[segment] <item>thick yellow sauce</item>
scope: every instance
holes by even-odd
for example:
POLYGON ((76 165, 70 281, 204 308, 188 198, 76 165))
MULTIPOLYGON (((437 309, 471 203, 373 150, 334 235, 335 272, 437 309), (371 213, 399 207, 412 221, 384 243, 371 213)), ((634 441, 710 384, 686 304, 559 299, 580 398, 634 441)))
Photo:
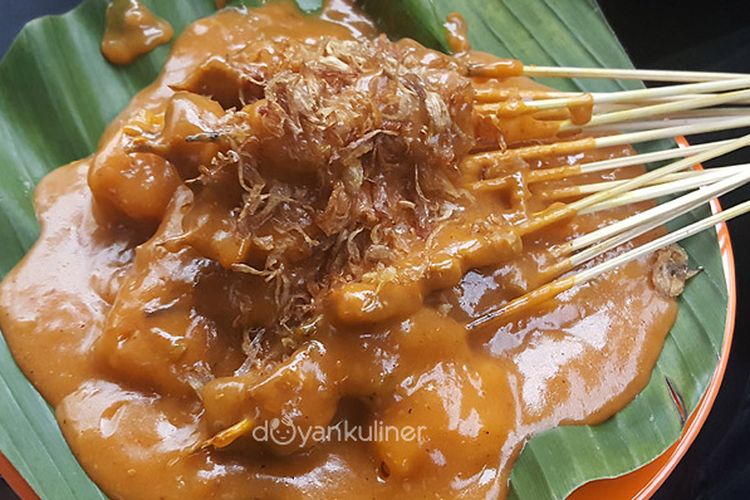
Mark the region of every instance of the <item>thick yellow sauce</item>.
POLYGON ((107 6, 106 19, 106 30, 101 46, 102 53, 110 63, 121 65, 128 64, 160 45, 168 43, 173 35, 173 29, 169 23, 152 13, 147 7, 137 0, 114 0, 107 6))
MULTIPOLYGON (((405 259, 398 264, 416 278, 388 289, 372 289, 364 282, 332 289, 323 327, 268 372, 240 369, 245 358, 241 331, 229 320, 227 289, 231 287, 255 302, 251 320, 261 324, 271 315, 264 306, 271 299, 261 280, 229 272, 214 262, 227 255, 223 248, 171 245, 184 237, 194 195, 166 162, 147 156, 125 161, 118 149, 122 135, 146 110, 154 116, 179 104, 173 89, 210 56, 277 37, 314 40, 323 36, 344 39, 375 34, 370 22, 342 2, 331 2, 321 20, 300 15, 288 3, 272 4, 244 13, 230 9, 195 23, 179 38, 160 78, 137 96, 105 133, 97 156, 57 169, 39 184, 34 203, 43 229, 38 242, 0 286, 0 324, 18 363, 54 409, 66 439, 89 475, 113 498, 257 498, 503 497, 513 461, 530 435, 563 424, 601 422, 623 407, 645 386, 676 312, 675 302, 659 295, 649 282, 649 259, 632 263, 602 279, 571 290, 518 315, 501 327, 467 332, 464 325, 492 306, 505 302, 541 284, 552 261, 546 248, 633 212, 634 207, 577 217, 525 237, 519 254, 511 237, 497 239, 493 226, 469 230, 459 221, 435 237, 443 250, 424 267, 423 259, 405 259), (344 423, 365 428, 413 428, 416 436, 344 441, 324 439, 268 443, 243 437, 234 442, 232 431, 253 429, 279 415, 303 429, 344 423), (193 387, 196 363, 214 375, 196 392, 193 387), (128 175, 110 177, 112 169, 128 175)), ((512 218, 547 206, 541 193, 475 191, 476 203, 467 208, 465 221, 475 221, 494 213, 512 218)), ((520 162, 518 172, 628 154, 627 148, 520 162)), ((631 176, 639 169, 622 169, 617 172, 577 177, 578 183, 631 176)), ((182 159, 200 163, 205 150, 189 146, 179 150, 182 159)), ((534 89, 529 82, 512 78, 506 85, 534 89)), ((466 181, 478 181, 474 172, 465 172, 466 181)), ((560 180, 543 186, 567 185, 573 181, 560 180)))

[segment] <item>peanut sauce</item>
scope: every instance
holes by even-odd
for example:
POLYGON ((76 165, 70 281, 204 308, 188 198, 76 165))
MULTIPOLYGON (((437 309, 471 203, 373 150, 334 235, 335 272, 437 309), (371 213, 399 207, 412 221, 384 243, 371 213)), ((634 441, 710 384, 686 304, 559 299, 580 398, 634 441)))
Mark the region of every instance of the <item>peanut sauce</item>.
POLYGON ((169 23, 151 12, 147 7, 137 0, 114 0, 107 6, 106 17, 106 28, 101 47, 102 52, 109 62, 119 65, 129 64, 139 57, 151 51, 156 47, 167 43, 172 39, 173 29, 169 23))
MULTIPOLYGON (((405 240, 406 250, 371 254, 394 262, 329 282, 313 322, 290 323, 292 332, 251 338, 246 332, 276 329, 278 289, 256 258, 277 235, 262 225, 254 244, 234 239, 235 201, 250 198, 237 184, 237 171, 228 175, 206 168, 218 157, 232 156, 213 126, 239 113, 262 131, 271 110, 253 96, 255 82, 243 79, 239 96, 216 83, 233 72, 223 56, 242 46, 258 48, 271 66, 278 39, 303 52, 323 38, 334 49, 338 41, 377 36, 373 24, 348 2, 330 2, 320 18, 302 15, 289 3, 273 3, 245 12, 229 9, 193 23, 178 39, 158 81, 139 93, 103 135, 96 155, 52 171, 36 188, 34 203, 41 225, 40 239, 0 286, 0 324, 19 366, 53 407, 64 436, 89 476, 112 498, 257 498, 505 497, 513 461, 531 435, 562 424, 598 424, 622 408, 645 386, 676 314, 676 302, 654 291, 648 257, 521 311, 500 328, 465 330, 473 318, 542 284, 554 261, 546 249, 644 208, 641 204, 572 218, 521 238, 508 223, 545 208, 544 189, 630 177, 643 170, 635 167, 531 185, 507 183, 502 190, 473 189, 487 169, 459 169, 456 182, 472 195, 454 202, 462 208, 429 234, 405 240), (357 439, 330 439, 317 431, 337 425, 364 429, 357 439), (282 438, 268 441, 258 431, 270 425, 282 438), (401 280, 367 280, 396 271, 401 280), (129 141, 137 150, 125 151, 121 145, 129 141)), ((251 151, 273 168, 259 174, 283 187, 308 178, 310 163, 288 153, 297 145, 269 140, 251 151)), ((512 160, 497 168, 519 177, 532 171, 631 154, 629 147, 512 160)), ((330 236, 309 220, 291 241, 283 262, 309 277, 317 243, 330 236)), ((371 42, 386 51, 415 51, 431 64, 442 64, 437 54, 383 40, 371 42)), ((538 91, 544 88, 520 77, 500 81, 509 88, 538 91)), ((405 198, 391 213, 406 220, 418 204, 405 198)), ((401 196, 415 179, 410 169, 399 186, 390 184, 389 196, 401 196)), ((409 129, 398 137, 386 134, 373 147, 409 140, 409 129)), ((375 179, 353 180, 365 192, 375 179)), ((310 214, 308 208, 291 208, 291 213, 310 214)), ((463 107, 448 110, 460 119, 463 107)))

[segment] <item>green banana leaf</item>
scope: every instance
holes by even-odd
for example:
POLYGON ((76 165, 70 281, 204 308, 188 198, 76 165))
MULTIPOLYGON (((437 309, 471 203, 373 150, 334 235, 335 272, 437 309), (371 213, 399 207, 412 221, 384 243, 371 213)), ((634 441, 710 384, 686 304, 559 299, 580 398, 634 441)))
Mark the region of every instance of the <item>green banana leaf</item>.
MULTIPOLYGON (((70 14, 33 20, 22 32, 0 64, 0 277, 7 273, 33 243, 38 231, 30 199, 36 183, 53 168, 92 153, 105 126, 126 104, 132 95, 155 78, 170 48, 161 47, 127 67, 109 66, 99 53, 106 0, 86 0, 70 14)), ((563 498, 581 484, 596 478, 614 477, 633 470, 652 460, 677 440, 684 424, 667 384, 678 393, 689 415, 694 411, 713 374, 722 346, 728 299, 723 267, 715 232, 709 230, 684 243, 692 261, 706 270, 693 280, 680 300, 680 312, 647 387, 626 408, 600 426, 562 426, 534 437, 525 448, 512 472, 510 496, 528 499, 563 498)), ((441 23, 449 12, 459 10, 469 22, 471 43, 478 49, 540 65, 630 67, 629 60, 593 0, 381 0, 363 0, 364 7, 394 36, 409 36, 435 48, 446 48, 441 23)), ((83 472, 62 437, 51 410, 16 366, 4 340, 0 337, 0 449, 42 498, 105 498, 83 472)), ((213 0, 144 0, 147 5, 170 22, 178 33, 191 21, 214 12, 213 0)), ((559 88, 595 91, 617 90, 637 85, 608 81, 558 80, 550 83, 559 88)), ((314 0, 298 0, 303 11, 314 11, 320 4, 314 0)), ((705 214, 699 211, 684 217, 681 222, 693 220, 705 214)))

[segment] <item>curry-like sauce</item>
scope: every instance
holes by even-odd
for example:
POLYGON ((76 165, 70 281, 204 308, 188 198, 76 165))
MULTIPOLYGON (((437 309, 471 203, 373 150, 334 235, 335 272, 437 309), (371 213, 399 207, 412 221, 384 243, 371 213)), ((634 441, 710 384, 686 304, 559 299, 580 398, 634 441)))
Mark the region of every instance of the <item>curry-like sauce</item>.
MULTIPOLYGON (((303 16, 285 2, 247 11, 225 10, 191 25, 177 41, 159 80, 138 94, 104 134, 97 154, 52 172, 37 187, 34 203, 43 229, 37 243, 0 286, 0 325, 21 368, 54 408, 65 437, 88 474, 112 498, 257 498, 504 497, 513 461, 530 435, 558 425, 601 422, 623 407, 645 386, 676 312, 676 304, 655 291, 649 280, 649 259, 640 260, 517 315, 509 324, 467 332, 465 325, 484 312, 542 284, 553 261, 548 248, 636 211, 637 206, 580 216, 527 235, 516 235, 512 224, 547 206, 544 190, 574 182, 564 179, 531 186, 507 183, 502 190, 475 188, 482 173, 456 167, 475 145, 464 146, 460 136, 470 128, 472 88, 456 75, 461 66, 408 42, 373 41, 355 48, 380 57, 384 68, 400 57, 399 76, 413 83, 420 106, 408 120, 352 121, 336 118, 328 128, 303 130, 298 137, 321 142, 294 143, 285 128, 270 130, 276 112, 290 111, 296 75, 321 66, 304 66, 310 50, 326 50, 340 59, 320 62, 338 67, 341 59, 366 70, 355 83, 379 86, 384 100, 397 80, 373 70, 344 41, 377 35, 370 21, 343 1, 333 1, 319 18, 303 16), (273 69, 295 53, 303 60, 283 82, 236 77, 237 59, 273 69), (372 125, 379 129, 363 143, 385 159, 364 152, 348 163, 340 159, 351 143, 327 134, 334 130, 357 133, 372 125), (362 430, 355 438, 316 432, 335 425, 362 430), (412 56, 431 71, 406 68, 412 56), (253 132, 239 136, 234 125, 239 120, 253 132), (426 201, 439 194, 447 200, 437 208, 426 201), (424 129, 432 128, 434 143, 423 144, 424 129), (275 440, 263 439, 262 428, 278 433, 275 440), (298 221, 293 231, 281 232, 282 223, 298 221), (275 195, 279 204, 263 211, 275 195)), ((514 180, 538 169, 630 154, 627 147, 537 159, 515 160, 502 167, 514 180)), ((528 138, 548 130, 525 119, 505 126, 504 137, 528 138)), ((575 183, 629 177, 640 168, 576 177, 575 183)), ((511 91, 542 89, 523 78, 508 78, 500 86, 511 91)), ((360 104, 373 112, 397 109, 374 98, 360 104)), ((338 96, 317 95, 322 100, 356 98, 345 85, 338 96)), ((335 82, 335 67, 320 77, 335 82)), ((458 31, 454 43, 469 50, 458 31)))
POLYGON ((137 0, 114 0, 107 6, 106 17, 106 28, 101 47, 102 52, 109 62, 120 65, 130 64, 140 56, 147 53, 156 47, 167 43, 172 39, 173 29, 168 22, 152 13, 150 9, 137 0))

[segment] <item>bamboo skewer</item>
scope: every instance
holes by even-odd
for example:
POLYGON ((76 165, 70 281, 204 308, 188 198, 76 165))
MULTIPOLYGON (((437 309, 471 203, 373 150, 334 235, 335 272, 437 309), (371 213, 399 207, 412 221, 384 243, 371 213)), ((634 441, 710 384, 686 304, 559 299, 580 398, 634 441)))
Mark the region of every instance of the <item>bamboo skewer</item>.
MULTIPOLYGON (((666 119, 675 118, 714 118, 714 119, 730 117, 731 116, 747 116, 750 111, 750 107, 725 107, 698 109, 694 109, 677 112, 669 115, 666 119)), ((712 94, 711 96, 716 96, 712 94)))
MULTIPOLYGON (((665 191, 663 195, 658 193, 655 197, 672 194, 704 186, 737 173, 742 170, 750 170, 750 165, 733 165, 709 170, 680 172, 667 175, 648 184, 647 186, 660 188, 665 191)), ((551 201, 581 196, 591 194, 617 186, 627 181, 627 179, 618 180, 568 186, 564 186, 541 193, 543 199, 551 201)), ((629 194, 636 192, 632 190, 629 194)))
MULTIPOLYGON (((695 200, 690 203, 686 203, 677 210, 664 213, 643 224, 622 232, 618 234, 578 252, 567 259, 569 265, 565 271, 572 269, 624 244, 679 217, 703 204, 707 202, 712 198, 705 200, 695 200)), ((743 182, 737 185, 747 184, 747 179, 743 182)), ((723 193, 717 190, 719 196, 723 193)))
POLYGON ((671 113, 729 103, 738 100, 750 98, 750 89, 745 89, 712 96, 703 96, 688 100, 653 105, 595 115, 584 125, 575 124, 569 119, 562 122, 559 128, 561 132, 566 131, 577 130, 582 127, 586 128, 617 123, 645 117, 662 116, 671 113))
POLYGON ((750 180, 749 171, 738 173, 731 177, 716 183, 709 187, 683 196, 659 205, 650 209, 584 235, 552 249, 552 254, 559 257, 566 256, 601 241, 665 215, 674 214, 680 214, 687 210, 690 210, 711 199, 722 195, 742 185, 750 180))
POLYGON ((719 141, 701 144, 697 144, 685 147, 680 147, 659 151, 634 155, 626 157, 616 158, 581 164, 580 167, 581 174, 596 172, 629 166, 647 164, 659 161, 685 157, 717 147, 729 144, 733 140, 729 140, 719 141))
POLYGON ((668 174, 681 171, 700 163, 750 145, 750 134, 732 141, 728 144, 711 149, 674 162, 626 181, 620 185, 591 195, 566 205, 553 205, 543 211, 535 213, 527 220, 518 225, 517 229, 518 235, 525 235, 543 228, 561 220, 574 215, 617 196, 645 185, 668 174))
POLYGON ((594 140, 596 144, 597 148, 601 148, 652 141, 686 135, 691 135, 750 126, 750 116, 745 117, 733 118, 723 120, 719 120, 710 123, 669 127, 661 129, 626 133, 603 137, 599 137, 594 140))
POLYGON ((593 115, 585 123, 581 123, 581 111, 577 111, 571 118, 561 120, 553 115, 536 115, 539 121, 556 121, 557 132, 579 131, 583 128, 596 130, 619 123, 627 131, 652 132, 658 129, 669 129, 679 127, 714 127, 728 117, 737 116, 741 119, 748 117, 745 108, 715 108, 722 105, 739 101, 750 101, 750 77, 746 76, 742 78, 675 85, 658 88, 595 94, 579 93, 553 99, 541 94, 542 98, 524 102, 519 106, 500 103, 478 104, 477 109, 481 114, 496 113, 500 116, 512 116, 519 113, 568 108, 572 114, 574 108, 584 109, 600 104, 609 105, 610 109, 593 115), (623 108, 623 104, 652 99, 684 96, 688 92, 698 97, 652 103, 623 108), (644 121, 643 118, 656 118, 669 115, 668 119, 644 121), (727 90, 731 92, 714 93, 727 90), (710 95, 700 95, 704 92, 710 95))
POLYGON ((626 193, 619 195, 580 211, 579 214, 588 214, 620 207, 623 206, 653 200, 683 192, 707 185, 706 183, 701 184, 700 180, 688 179, 665 184, 660 184, 630 191, 626 193))
POLYGON ((735 178, 722 183, 718 183, 697 193, 693 193, 672 201, 665 205, 655 207, 649 210, 610 225, 571 242, 552 249, 551 253, 557 257, 566 257, 545 271, 545 275, 551 279, 571 270, 624 244, 638 237, 679 217, 716 197, 720 196, 750 181, 750 173, 743 172, 735 178), (573 255, 565 256, 580 248, 584 248, 573 255))
MULTIPOLYGON (((544 168, 526 173, 526 180, 528 184, 571 177, 579 175, 624 167, 647 164, 665 160, 685 157, 720 146, 729 144, 732 140, 714 142, 674 148, 658 151, 585 163, 581 163, 567 166, 544 168)), ((471 185, 474 190, 492 190, 507 187, 507 177, 497 177, 475 182, 471 185)))
MULTIPOLYGON (((618 123, 616 127, 618 133, 623 133, 637 132, 645 130, 656 130, 666 128, 690 126, 709 126, 714 123, 733 116, 746 116, 750 115, 750 110, 743 115, 734 114, 700 117, 672 117, 662 119, 658 118, 651 120, 618 123)), ((602 125, 598 126, 586 127, 588 132, 596 134, 606 134, 612 132, 613 127, 609 125, 602 125)))
POLYGON ((654 251, 668 246, 716 225, 750 211, 750 200, 656 239, 571 276, 559 278, 513 300, 501 307, 484 314, 468 324, 466 328, 470 331, 487 324, 511 317, 525 308, 532 307, 556 295, 593 279, 620 266, 647 255, 654 251))
MULTIPOLYGON (((521 90, 513 93, 506 87, 488 84, 478 84, 475 88, 475 99, 476 103, 491 104, 506 100, 512 96, 518 96, 525 100, 526 104, 538 102, 543 102, 554 99, 576 98, 585 95, 590 95, 595 103, 602 103, 607 100, 606 96, 632 91, 604 92, 592 92, 588 93, 576 92, 521 90)), ((720 94, 710 92, 692 93, 686 93, 668 96, 637 98, 629 99, 626 104, 654 104, 692 99, 701 96, 715 96, 720 94)), ((750 104, 750 99, 737 100, 737 104, 750 104)))
POLYGON ((739 73, 658 70, 618 69, 570 67, 556 67, 527 65, 523 69, 523 75, 531 77, 578 78, 583 78, 656 81, 663 82, 703 82, 715 80, 746 78, 750 75, 739 73))
MULTIPOLYGON (((557 98, 533 100, 524 102, 526 107, 539 110, 559 108, 580 104, 579 100, 583 97, 589 96, 594 105, 599 104, 625 103, 636 101, 642 101, 655 98, 681 96, 692 93, 699 94, 750 88, 750 78, 739 78, 737 79, 714 81, 677 85, 645 89, 615 92, 591 94, 583 93, 557 98)), ((716 97, 721 94, 713 94, 705 97, 716 97)))
POLYGON ((699 178, 694 179, 688 179, 649 186, 631 191, 597 204, 580 212, 582 214, 587 214, 610 209, 616 208, 627 205, 653 200, 696 189, 710 184, 711 180, 706 180, 699 178))
MULTIPOLYGON (((720 94, 714 93, 703 93, 701 94, 687 93, 685 94, 645 99, 633 100, 619 105, 638 105, 655 104, 667 102, 672 102, 692 99, 701 96, 715 96, 720 94)), ((741 105, 745 105, 750 104, 750 99, 745 99, 736 101, 736 104, 741 105)), ((598 95, 607 95, 610 93, 604 92, 599 93, 595 92, 590 93, 595 100, 598 95)), ((559 95, 554 98, 571 97, 579 94, 575 93, 571 93, 568 95, 559 95)), ((544 96, 537 96, 535 97, 540 97, 544 98, 544 96)), ((533 98, 534 96, 529 96, 533 98)))
MULTIPOLYGON (((505 161, 513 157, 527 160, 716 131, 750 127, 750 109, 735 106, 750 103, 750 74, 646 70, 527 66, 511 60, 499 60, 490 63, 469 65, 469 75, 480 77, 483 86, 476 98, 478 112, 494 121, 527 113, 546 127, 557 132, 606 131, 616 125, 619 131, 608 135, 563 140, 550 144, 526 145, 502 151, 477 152, 464 161, 463 166, 488 178, 473 183, 471 187, 478 190, 502 188, 512 184, 505 172, 505 161), (663 87, 606 93, 503 93, 498 79, 520 75, 533 77, 633 79, 680 83, 663 87)), ((614 249, 750 181, 750 165, 734 165, 708 171, 684 172, 691 166, 750 145, 750 134, 736 139, 574 165, 539 169, 523 174, 527 184, 622 167, 667 160, 677 160, 634 178, 554 188, 545 197, 550 201, 584 196, 568 204, 553 204, 516 226, 519 235, 524 236, 568 217, 691 191, 672 200, 574 239, 553 249, 552 254, 559 260, 544 272, 548 278, 554 278, 614 249)), ((750 201, 637 247, 607 261, 569 276, 555 279, 473 320, 468 326, 469 330, 502 319, 651 252, 681 240, 719 222, 750 211, 750 201)))
POLYGON ((686 135, 690 135, 746 127, 750 126, 750 116, 746 116, 713 121, 713 122, 670 127, 591 138, 578 139, 537 146, 528 146, 502 151, 495 151, 476 153, 470 156, 464 163, 479 162, 491 162, 500 161, 511 156, 527 159, 539 158, 552 155, 566 154, 629 144, 635 144, 686 135))

